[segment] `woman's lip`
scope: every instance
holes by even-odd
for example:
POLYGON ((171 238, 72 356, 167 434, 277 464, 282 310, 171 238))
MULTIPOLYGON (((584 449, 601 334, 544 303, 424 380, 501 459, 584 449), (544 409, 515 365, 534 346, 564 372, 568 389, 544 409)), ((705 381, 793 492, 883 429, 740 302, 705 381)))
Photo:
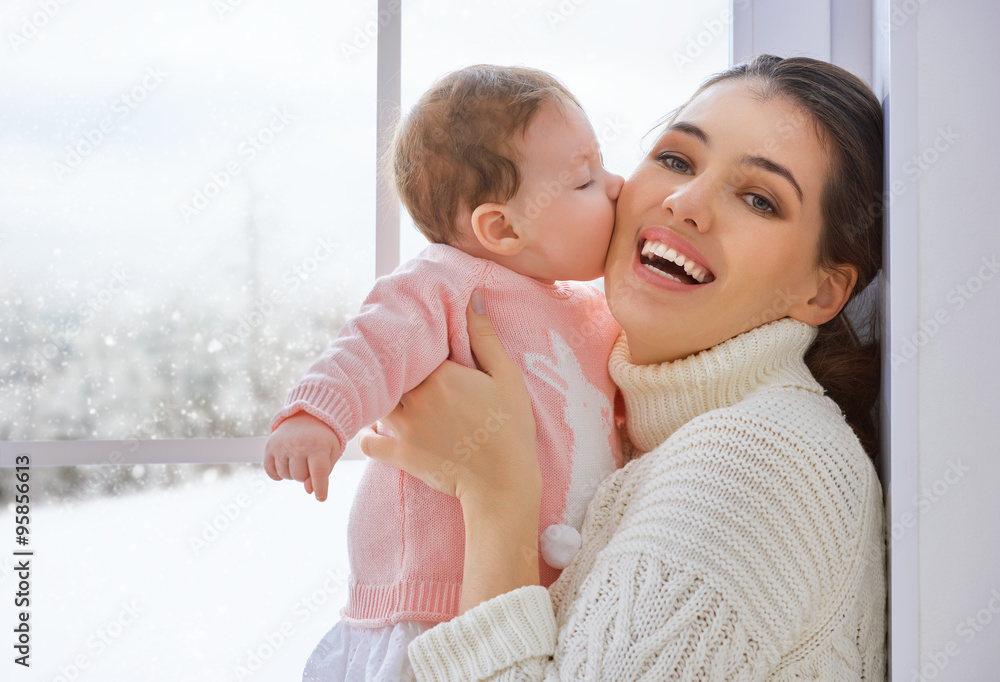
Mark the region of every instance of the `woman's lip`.
POLYGON ((641 250, 644 241, 655 241, 663 243, 684 256, 686 260, 691 260, 714 278, 715 274, 707 263, 707 259, 695 247, 672 231, 664 227, 658 226, 649 226, 640 231, 637 248, 641 250))

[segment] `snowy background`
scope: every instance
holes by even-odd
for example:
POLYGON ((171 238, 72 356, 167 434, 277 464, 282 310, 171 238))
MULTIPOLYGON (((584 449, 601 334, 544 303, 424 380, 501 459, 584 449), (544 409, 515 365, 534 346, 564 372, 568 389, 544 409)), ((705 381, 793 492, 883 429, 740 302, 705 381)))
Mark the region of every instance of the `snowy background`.
MULTIPOLYGON (((339 462, 332 477, 329 500, 322 504, 306 496, 298 484, 271 482, 256 465, 246 465, 222 480, 207 472, 170 488, 153 488, 143 493, 59 503, 34 508, 32 519, 31 670, 11 664, 10 633, 16 618, 12 597, 18 582, 10 554, 0 557, 0 621, 4 629, 4 680, 85 680, 157 682, 247 680, 258 682, 298 679, 308 654, 337 619, 346 600, 346 520, 354 490, 364 465, 360 462, 339 462)), ((14 526, 12 512, 0 510, 0 527, 6 535, 14 526)))
MULTIPOLYGON (((0 440, 260 436, 289 388, 360 304, 374 279, 375 91, 375 1, 162 0, 138 3, 122 0, 42 5, 36 0, 10 0, 0 10, 0 194, 0 440)), ((407 0, 403 22, 403 108, 407 108, 436 77, 463 65, 481 62, 530 64, 557 74, 583 103, 601 140, 607 167, 626 176, 641 157, 643 137, 661 116, 685 101, 705 76, 728 64, 728 1, 668 2, 577 0, 530 2, 407 0)), ((409 224, 402 225, 404 259, 426 244, 409 224)))

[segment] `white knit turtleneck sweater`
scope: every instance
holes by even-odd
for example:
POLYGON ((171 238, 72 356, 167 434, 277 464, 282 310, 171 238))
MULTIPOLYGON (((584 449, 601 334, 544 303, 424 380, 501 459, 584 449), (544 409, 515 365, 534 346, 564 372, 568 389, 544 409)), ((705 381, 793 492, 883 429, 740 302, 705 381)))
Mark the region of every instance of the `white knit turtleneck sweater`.
POLYGON ((884 676, 885 609, 884 548, 881 489, 874 468, 838 408, 811 375, 802 358, 817 333, 814 327, 786 318, 755 329, 689 358, 661 365, 633 366, 623 337, 614 348, 608 367, 625 396, 629 437, 642 455, 607 479, 597 491, 586 516, 580 553, 550 589, 528 586, 499 596, 420 636, 409 647, 411 660, 420 680, 882 680, 884 676))

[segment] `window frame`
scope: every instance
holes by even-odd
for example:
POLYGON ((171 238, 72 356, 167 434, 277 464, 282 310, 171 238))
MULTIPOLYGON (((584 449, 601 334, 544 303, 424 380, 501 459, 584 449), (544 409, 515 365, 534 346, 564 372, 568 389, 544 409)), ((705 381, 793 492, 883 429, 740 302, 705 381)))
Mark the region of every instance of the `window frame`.
MULTIPOLYGON (((872 27, 863 20, 871 15, 869 0, 859 2, 840 0, 789 5, 781 0, 731 0, 730 45, 730 63, 764 50, 787 54, 804 54, 831 61, 831 52, 841 58, 837 61, 855 65, 855 71, 871 82, 871 46, 857 40, 859 26, 872 27), (813 32, 802 34, 799 26, 813 26, 813 32)), ((262 460, 265 438, 211 438, 206 439, 12 441, 0 443, 0 466, 11 467, 17 454, 29 454, 34 464, 40 466, 61 466, 130 463, 167 463, 258 462, 262 460), (115 461, 111 455, 122 452, 123 461, 115 461)), ((378 0, 378 16, 390 19, 378 22, 376 105, 377 127, 376 135, 377 159, 383 158, 391 140, 393 125, 400 109, 401 31, 403 0, 378 0)), ((386 183, 385 174, 376 172, 375 264, 377 277, 392 272, 400 262, 399 205, 386 183)), ((349 459, 363 459, 355 440, 351 440, 343 457, 349 459)))
MULTIPOLYGON (((228 438, 97 440, 49 440, 0 442, 0 467, 14 468, 17 456, 28 455, 32 465, 49 467, 95 465, 247 463, 263 462, 265 437, 228 438)), ((402 0, 378 0, 376 111, 376 178, 375 265, 376 277, 391 273, 400 263, 399 205, 378 166, 378 160, 384 158, 392 138, 392 131, 400 106, 401 34, 402 0)), ((365 460, 356 439, 349 441, 341 458, 347 460, 365 460)))
MULTIPOLYGON (((759 52, 811 56, 843 65, 871 84, 886 104, 886 188, 893 182, 893 171, 916 153, 916 22, 908 22, 888 35, 875 30, 906 0, 820 0, 803 4, 778 0, 731 0, 730 64, 759 52), (890 79, 893 107, 889 106, 890 79)), ((917 322, 917 278, 916 239, 903 228, 915 223, 918 208, 915 192, 896 198, 886 213, 886 333, 883 356, 883 469, 880 473, 885 487, 887 528, 906 510, 906 501, 915 497, 918 487, 917 458, 904 459, 899 453, 917 453, 917 362, 890 373, 888 352, 893 346, 893 330, 914 329, 917 322)), ((17 455, 28 454, 33 466, 152 464, 261 463, 266 438, 214 438, 204 439, 13 441, 0 443, 0 467, 14 467, 17 455)), ((918 583, 917 579, 919 522, 917 518, 899 540, 890 534, 890 679, 903 679, 906 671, 918 668, 918 583)), ((378 0, 379 24, 377 42, 377 154, 382 159, 391 138, 391 126, 400 107, 401 38, 402 0, 378 0)), ((393 271, 400 261, 399 208, 380 173, 376 173, 376 277, 393 271)), ((365 459, 354 438, 345 451, 344 459, 365 459)))

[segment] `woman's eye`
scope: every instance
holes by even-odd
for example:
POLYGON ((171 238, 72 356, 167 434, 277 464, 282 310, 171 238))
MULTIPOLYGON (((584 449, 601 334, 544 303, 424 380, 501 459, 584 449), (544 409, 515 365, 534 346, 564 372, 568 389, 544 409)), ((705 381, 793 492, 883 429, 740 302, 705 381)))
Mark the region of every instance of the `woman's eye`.
POLYGON ((690 164, 683 159, 675 155, 666 153, 662 153, 657 157, 661 164, 668 168, 677 172, 686 173, 690 171, 690 164))
POLYGON ((755 194, 746 195, 748 204, 756 211, 766 213, 774 213, 774 208, 767 199, 755 194))

